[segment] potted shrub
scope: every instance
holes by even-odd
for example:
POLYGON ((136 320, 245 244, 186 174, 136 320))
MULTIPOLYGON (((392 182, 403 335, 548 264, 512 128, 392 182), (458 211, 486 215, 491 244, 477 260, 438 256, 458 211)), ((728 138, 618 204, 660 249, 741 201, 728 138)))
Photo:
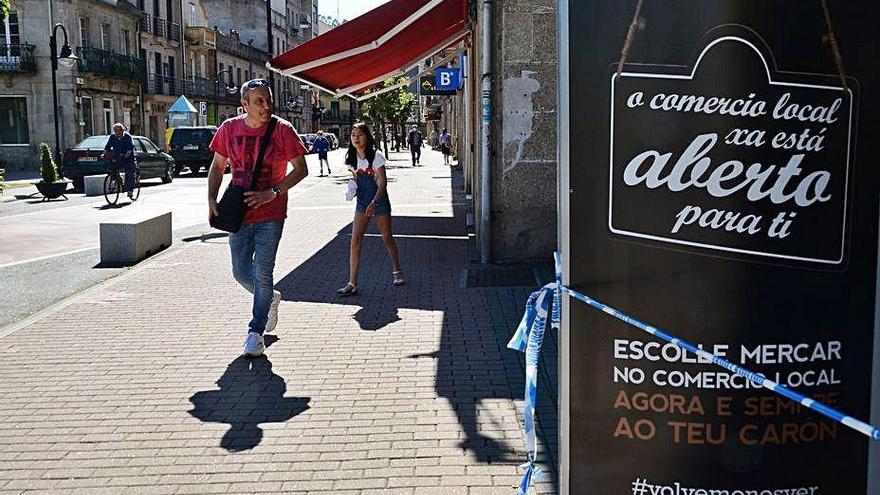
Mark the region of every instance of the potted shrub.
POLYGON ((60 178, 57 166, 52 155, 51 149, 47 143, 40 143, 41 181, 36 184, 38 191, 44 196, 45 200, 51 200, 60 197, 67 199, 64 193, 71 181, 60 178))

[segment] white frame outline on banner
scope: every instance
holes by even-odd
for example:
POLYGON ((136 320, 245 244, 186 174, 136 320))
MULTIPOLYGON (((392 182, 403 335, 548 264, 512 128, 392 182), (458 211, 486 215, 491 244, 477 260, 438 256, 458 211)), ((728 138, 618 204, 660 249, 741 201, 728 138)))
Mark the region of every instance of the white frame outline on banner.
MULTIPOLYGON (((557 187, 558 249, 562 254, 562 284, 570 284, 570 261, 572 257, 570 247, 570 165, 570 114, 570 73, 569 0, 557 0, 557 28, 558 32, 557 51, 558 61, 557 102, 557 149, 558 154, 557 187)), ((570 391, 571 381, 570 297, 562 297, 560 326, 559 330, 558 385, 559 422, 558 426, 559 464, 558 480, 561 495, 570 495, 571 462, 570 439, 571 413, 570 391)))
POLYGON ((848 191, 851 162, 852 124, 853 120, 854 96, 851 89, 837 86, 830 86, 789 83, 774 80, 766 60, 760 50, 747 40, 736 36, 723 36, 708 44, 700 54, 689 75, 681 75, 629 72, 621 72, 619 76, 632 78, 693 80, 702 59, 709 50, 720 43, 728 41, 741 42, 757 53, 765 69, 769 85, 837 91, 845 91, 850 95, 848 125, 846 166, 840 252, 838 260, 830 260, 764 252, 677 239, 617 229, 612 225, 612 217, 614 154, 614 130, 615 82, 618 76, 617 72, 611 76, 611 95, 610 108, 611 116, 610 129, 608 227, 612 233, 633 237, 715 250, 791 260, 837 265, 843 262, 846 245, 846 222, 848 210, 848 191))

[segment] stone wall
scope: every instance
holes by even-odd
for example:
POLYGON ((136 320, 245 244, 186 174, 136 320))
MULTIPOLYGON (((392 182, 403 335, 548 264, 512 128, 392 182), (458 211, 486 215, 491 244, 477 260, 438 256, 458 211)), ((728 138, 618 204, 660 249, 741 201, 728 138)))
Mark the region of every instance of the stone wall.
POLYGON ((493 260, 497 262, 511 262, 550 258, 556 246, 556 190, 557 156, 556 137, 557 115, 557 53, 556 2, 552 0, 509 0, 495 3, 495 34, 493 139, 494 155, 492 166, 492 196, 493 260))

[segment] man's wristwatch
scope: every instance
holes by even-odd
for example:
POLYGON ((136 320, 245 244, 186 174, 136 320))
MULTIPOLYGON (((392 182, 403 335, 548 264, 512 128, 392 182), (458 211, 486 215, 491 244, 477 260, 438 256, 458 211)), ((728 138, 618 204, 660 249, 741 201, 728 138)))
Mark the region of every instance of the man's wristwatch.
POLYGON ((276 197, 278 197, 281 195, 281 191, 277 186, 273 186, 269 189, 276 194, 276 197))

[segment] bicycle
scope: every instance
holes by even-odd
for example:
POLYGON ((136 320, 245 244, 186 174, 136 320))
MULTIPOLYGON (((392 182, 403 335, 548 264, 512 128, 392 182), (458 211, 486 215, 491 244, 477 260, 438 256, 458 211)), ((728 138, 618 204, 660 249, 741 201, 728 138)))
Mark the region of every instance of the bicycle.
MULTIPOLYGON (((113 166, 109 174, 105 177, 103 189, 105 199, 109 205, 115 205, 118 201, 120 195, 125 189, 125 182, 121 172, 122 168, 113 166)), ((132 194, 132 201, 136 201, 140 193, 140 173, 139 168, 135 164, 132 194)))

